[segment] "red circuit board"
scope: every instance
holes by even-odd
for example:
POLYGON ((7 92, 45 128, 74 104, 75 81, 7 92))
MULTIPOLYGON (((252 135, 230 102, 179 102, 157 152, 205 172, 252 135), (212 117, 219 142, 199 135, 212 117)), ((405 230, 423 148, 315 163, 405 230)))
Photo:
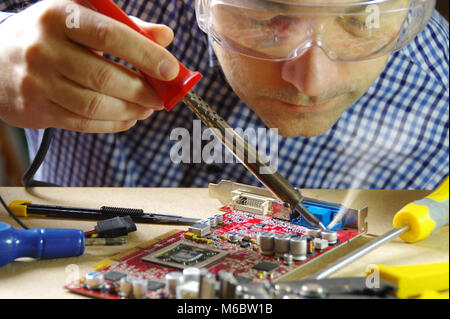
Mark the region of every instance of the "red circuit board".
MULTIPOLYGON (((304 262, 294 262, 290 265, 285 265, 282 259, 272 256, 264 256, 258 251, 257 236, 260 232, 271 231, 277 234, 293 234, 306 235, 308 228, 273 218, 240 211, 235 211, 228 206, 223 208, 223 223, 211 229, 211 234, 207 235, 208 243, 195 243, 195 246, 226 252, 226 256, 222 257, 216 261, 204 267, 211 273, 216 274, 222 270, 233 273, 250 282, 256 283, 265 280, 275 281, 292 272, 312 260, 329 251, 337 248, 352 239, 363 233, 354 228, 342 228, 337 231, 338 241, 335 245, 329 245, 324 251, 315 251, 313 256, 309 256, 304 262), (244 248, 241 245, 242 241, 232 243, 228 238, 228 234, 238 234, 240 239, 245 237, 253 239, 251 244, 244 248), (254 266, 262 262, 267 262, 277 265, 276 269, 266 272, 254 268, 254 266)), ((169 247, 182 243, 189 245, 194 241, 185 238, 186 231, 181 231, 147 245, 140 244, 131 254, 121 255, 116 262, 102 269, 97 269, 97 272, 107 273, 112 271, 127 275, 135 279, 144 279, 155 282, 165 283, 165 275, 174 271, 180 272, 182 270, 142 260, 143 258, 158 252, 167 251, 169 247)), ((98 298, 121 298, 116 294, 87 289, 82 282, 75 282, 66 286, 70 291, 98 298)), ((165 297, 164 286, 156 290, 147 292, 147 298, 156 299, 165 297)))

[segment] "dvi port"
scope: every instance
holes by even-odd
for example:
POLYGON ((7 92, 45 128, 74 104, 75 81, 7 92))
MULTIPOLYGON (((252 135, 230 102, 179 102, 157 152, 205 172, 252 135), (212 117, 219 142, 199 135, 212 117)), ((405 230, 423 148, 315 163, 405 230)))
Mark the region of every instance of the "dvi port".
POLYGON ((273 199, 267 197, 254 194, 237 191, 232 192, 233 195, 231 204, 234 210, 244 211, 256 214, 263 215, 272 215, 273 213, 272 203, 273 199))

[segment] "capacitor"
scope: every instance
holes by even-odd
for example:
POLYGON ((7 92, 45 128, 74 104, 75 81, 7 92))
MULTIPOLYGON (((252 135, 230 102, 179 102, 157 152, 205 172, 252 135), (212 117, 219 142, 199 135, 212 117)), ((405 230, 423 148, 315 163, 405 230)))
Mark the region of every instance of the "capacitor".
POLYGON ((216 218, 217 222, 218 225, 222 225, 223 223, 223 215, 219 215, 221 214, 213 216, 216 218))
POLYGON ((188 282, 192 281, 199 282, 200 276, 200 269, 198 268, 192 267, 188 267, 183 270, 183 280, 184 282, 188 282))
POLYGON ((230 234, 229 234, 228 238, 230 242, 235 243, 237 243, 239 241, 239 237, 237 233, 232 233, 230 234))
POLYGON ((214 217, 213 217, 208 220, 210 227, 215 228, 217 227, 218 223, 216 218, 214 217))
POLYGON ((259 237, 260 251, 262 255, 268 256, 273 255, 274 251, 274 236, 273 232, 266 231, 268 232, 262 232, 259 237))
POLYGON ((321 229, 317 228, 311 228, 307 230, 307 235, 312 237, 315 238, 319 238, 321 234, 321 229))
POLYGON ((274 248, 275 256, 278 257, 283 257, 284 254, 289 252, 289 245, 290 239, 289 235, 280 234, 276 234, 274 238, 274 248))
POLYGON ((284 264, 289 266, 293 264, 293 255, 289 253, 285 253, 283 256, 284 262, 284 264))
POLYGON ((183 274, 180 272, 171 272, 167 274, 166 274, 165 278, 166 284, 166 291, 168 298, 173 299, 176 297, 176 290, 177 286, 181 284, 183 281, 183 274))
POLYGON ((124 298, 131 296, 133 290, 132 283, 132 279, 127 276, 123 277, 122 277, 119 282, 119 295, 124 298))
POLYGON ((185 282, 181 284, 176 287, 176 299, 198 299, 199 293, 199 282, 193 281, 188 281, 190 282, 185 282))
POLYGON ((321 236, 322 238, 327 240, 329 244, 333 245, 337 243, 337 233, 336 231, 328 230, 327 231, 323 231, 321 232, 321 236))
POLYGON ((290 253, 292 254, 294 262, 295 261, 302 261, 306 260, 307 248, 307 241, 305 237, 295 237, 290 239, 290 253))
POLYGON ((211 299, 215 298, 215 286, 216 282, 215 280, 215 276, 206 269, 201 269, 200 272, 200 277, 199 298, 202 299, 211 299))
POLYGON ((148 288, 148 281, 143 279, 136 279, 132 281, 133 297, 136 299, 142 299, 146 297, 146 295, 148 288))
POLYGON ((104 281, 104 277, 103 273, 96 272, 92 272, 85 275, 85 286, 89 289, 94 290, 98 290, 102 288, 104 281))
POLYGON ((236 289, 238 285, 238 283, 236 279, 232 273, 225 271, 220 271, 217 276, 218 276, 219 284, 219 298, 222 299, 234 299, 236 295, 236 289))

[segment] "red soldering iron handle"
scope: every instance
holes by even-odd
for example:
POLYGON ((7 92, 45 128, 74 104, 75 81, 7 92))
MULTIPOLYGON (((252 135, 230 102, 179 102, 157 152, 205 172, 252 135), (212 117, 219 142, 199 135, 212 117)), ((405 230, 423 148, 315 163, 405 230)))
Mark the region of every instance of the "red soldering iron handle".
MULTIPOLYGON (((201 79, 202 75, 198 72, 191 71, 184 66, 180 61, 179 63, 179 73, 177 77, 170 81, 165 81, 157 80, 141 72, 146 80, 147 80, 156 91, 164 103, 164 107, 168 111, 174 107, 201 79)), ((123 11, 111 0, 81 0, 77 2, 89 8, 118 21, 123 23, 151 40, 155 42, 155 41, 150 35, 140 28, 129 18, 127 14, 123 11)))

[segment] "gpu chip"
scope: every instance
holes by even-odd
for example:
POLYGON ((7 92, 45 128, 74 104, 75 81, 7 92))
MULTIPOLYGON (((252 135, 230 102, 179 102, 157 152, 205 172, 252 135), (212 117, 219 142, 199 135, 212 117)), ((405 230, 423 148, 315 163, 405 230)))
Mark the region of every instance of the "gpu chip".
POLYGON ((203 267, 211 264, 219 260, 228 255, 228 252, 212 248, 207 248, 190 243, 188 244, 179 242, 147 255, 142 258, 143 261, 168 266, 174 268, 183 269, 189 267, 203 267))

